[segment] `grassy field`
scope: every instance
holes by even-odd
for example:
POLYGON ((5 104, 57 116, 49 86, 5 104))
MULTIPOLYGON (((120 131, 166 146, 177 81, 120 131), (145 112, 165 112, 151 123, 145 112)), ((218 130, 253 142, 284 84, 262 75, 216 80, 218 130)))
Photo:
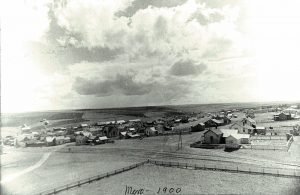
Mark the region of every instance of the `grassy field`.
POLYGON ((280 178, 269 176, 249 175, 233 173, 217 172, 212 171, 192 170, 165 167, 161 167, 153 165, 146 165, 130 171, 86 185, 61 193, 64 194, 111 194, 113 195, 124 194, 126 186, 131 186, 135 189, 144 189, 145 193, 143 194, 154 194, 158 191, 159 187, 164 188, 164 187, 173 188, 181 188, 180 194, 299 194, 300 192, 299 179, 280 178))

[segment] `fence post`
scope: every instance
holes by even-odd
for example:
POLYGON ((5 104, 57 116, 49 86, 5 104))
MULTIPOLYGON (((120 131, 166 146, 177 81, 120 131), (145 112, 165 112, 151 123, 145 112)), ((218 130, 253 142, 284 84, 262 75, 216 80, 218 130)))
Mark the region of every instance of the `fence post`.
POLYGON ((264 167, 262 170, 263 174, 264 174, 264 167))
POLYGON ((56 189, 54 189, 53 192, 53 194, 56 194, 56 189))
POLYGON ((251 173, 251 169, 249 167, 249 173, 251 173))
POLYGON ((277 176, 279 176, 279 170, 277 168, 277 176))
POLYGON ((237 172, 239 172, 238 167, 237 165, 237 172))
POLYGON ((179 161, 178 163, 178 169, 179 167, 179 161))

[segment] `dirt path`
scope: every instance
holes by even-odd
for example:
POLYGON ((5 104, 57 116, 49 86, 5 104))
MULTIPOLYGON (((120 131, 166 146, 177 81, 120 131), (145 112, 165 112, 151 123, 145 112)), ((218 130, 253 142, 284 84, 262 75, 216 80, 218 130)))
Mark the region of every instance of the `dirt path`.
POLYGON ((48 159, 51 155, 52 153, 60 149, 66 145, 62 145, 57 147, 53 151, 45 153, 40 160, 33 165, 25 169, 14 174, 8 175, 3 177, 0 183, 3 184, 11 182, 17 178, 38 168, 44 164, 48 159))

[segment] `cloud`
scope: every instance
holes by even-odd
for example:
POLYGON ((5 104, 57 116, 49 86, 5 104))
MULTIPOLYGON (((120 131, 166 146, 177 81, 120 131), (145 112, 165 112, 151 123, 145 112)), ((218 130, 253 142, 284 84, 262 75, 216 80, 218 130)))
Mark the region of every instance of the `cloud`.
MULTIPOLYGON (((105 1, 103 2, 78 0, 69 2, 63 6, 59 6, 53 10, 53 15, 55 19, 51 20, 60 27, 51 26, 57 30, 64 29, 64 33, 60 38, 60 44, 64 46, 67 44, 72 45, 77 48, 87 48, 90 50, 94 48, 104 48, 108 50, 117 50, 135 60, 137 60, 144 56, 147 57, 161 57, 169 55, 177 56, 189 51, 197 51, 198 56, 208 53, 217 53, 214 55, 222 55, 228 47, 216 50, 215 47, 208 47, 212 40, 219 39, 225 40, 234 44, 236 32, 234 23, 238 16, 236 9, 231 7, 219 8, 209 8, 203 3, 197 3, 192 0, 186 1, 178 1, 174 4, 159 3, 156 1, 149 1, 150 4, 127 1, 121 1, 117 3, 114 1, 105 1), (132 15, 123 15, 117 14, 137 4, 141 4, 141 9, 137 9, 132 15), (151 3, 157 5, 155 8, 151 3)), ((55 34, 55 30, 50 32, 55 34)))
POLYGON ((194 64, 196 63, 190 60, 182 60, 177 62, 171 67, 170 72, 172 75, 179 76, 197 75, 201 74, 206 68, 207 67, 206 65, 202 63, 198 64, 194 64))
POLYGON ((115 94, 121 94, 126 96, 139 95, 143 95, 147 94, 151 91, 152 87, 152 84, 144 83, 136 81, 135 81, 133 76, 127 75, 123 75, 117 74, 115 78, 113 79, 101 81, 93 80, 88 80, 80 77, 76 78, 74 85, 73 83, 73 88, 74 88, 76 92, 82 95, 95 95, 100 97, 103 96, 109 96, 115 94))

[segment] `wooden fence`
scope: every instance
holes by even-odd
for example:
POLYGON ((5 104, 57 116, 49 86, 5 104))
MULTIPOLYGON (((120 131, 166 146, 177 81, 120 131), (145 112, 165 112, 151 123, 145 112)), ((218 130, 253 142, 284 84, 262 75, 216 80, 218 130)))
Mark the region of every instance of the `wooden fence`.
POLYGON ((160 166, 172 167, 189 169, 200 170, 206 170, 221 171, 228 172, 243 173, 247 174, 266 175, 282 177, 296 178, 300 179, 300 171, 283 169, 259 168, 248 168, 236 166, 227 166, 215 165, 195 164, 185 163, 165 161, 149 160, 149 163, 160 166))
POLYGON ((231 166, 212 165, 200 164, 183 163, 177 162, 164 161, 152 160, 148 159, 148 160, 122 168, 116 170, 101 174, 74 182, 54 188, 43 191, 36 195, 49 195, 56 194, 60 192, 68 190, 86 184, 106 178, 115 175, 125 172, 144 165, 148 163, 149 164, 160 166, 180 168, 196 170, 203 170, 220 171, 238 173, 250 174, 263 175, 282 177, 295 178, 300 179, 300 171, 283 169, 259 168, 248 168, 236 166, 231 165, 231 166))
POLYGON ((149 160, 138 163, 122 168, 105 173, 101 174, 91 177, 77 181, 64 185, 51 189, 46 190, 42 192, 38 193, 38 195, 50 195, 58 193, 63 191, 68 190, 72 188, 79 187, 82 185, 86 184, 103 179, 108 177, 111 176, 128 171, 143 165, 146 163, 150 162, 148 161, 149 160))

